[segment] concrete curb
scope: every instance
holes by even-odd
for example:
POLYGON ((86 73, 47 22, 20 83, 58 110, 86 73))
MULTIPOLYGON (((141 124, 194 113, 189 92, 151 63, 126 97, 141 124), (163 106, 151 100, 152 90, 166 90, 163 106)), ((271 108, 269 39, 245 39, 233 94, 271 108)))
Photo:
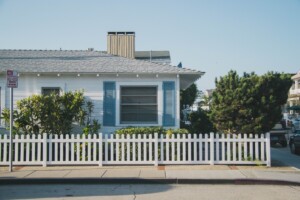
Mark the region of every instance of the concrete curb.
POLYGON ((39 184, 207 184, 220 185, 224 184, 237 185, 283 185, 300 186, 300 182, 289 181, 281 180, 255 179, 151 179, 129 178, 101 178, 103 179, 95 178, 62 178, 64 179, 58 178, 34 178, 12 179, 7 178, 5 179, 0 179, 0 185, 6 185, 39 184))

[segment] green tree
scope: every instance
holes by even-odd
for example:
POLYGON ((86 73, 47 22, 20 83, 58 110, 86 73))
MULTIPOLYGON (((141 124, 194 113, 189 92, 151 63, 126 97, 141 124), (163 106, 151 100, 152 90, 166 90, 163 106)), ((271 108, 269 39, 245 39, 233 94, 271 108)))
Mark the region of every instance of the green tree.
POLYGON ((192 112, 189 117, 191 124, 190 126, 186 127, 189 131, 191 133, 196 133, 196 134, 200 133, 204 134, 205 133, 215 132, 216 131, 212 122, 209 117, 210 111, 202 110, 204 109, 199 108, 196 112, 192 112))
MULTIPOLYGON (((17 102, 17 108, 14 112, 14 117, 15 123, 14 132, 18 133, 22 132, 26 134, 37 134, 41 133, 56 134, 70 134, 72 130, 73 122, 85 127, 83 131, 87 134, 96 132, 100 129, 100 125, 97 120, 92 120, 91 115, 93 108, 93 104, 90 102, 86 102, 82 91, 76 91, 74 92, 67 92, 60 96, 53 93, 49 95, 34 95, 27 98, 21 100, 17 102)), ((2 114, 3 117, 8 123, 9 119, 9 110, 5 108, 2 114)))
POLYGON ((218 130, 227 133, 261 133, 269 131, 282 117, 281 110, 281 106, 287 102, 288 92, 292 84, 291 76, 287 74, 270 72, 264 75, 259 76, 254 73, 249 74, 247 73, 240 77, 235 71, 231 71, 225 76, 220 78, 220 80, 216 80, 216 89, 213 93, 211 107, 211 118, 218 130))
POLYGON ((196 99, 199 93, 198 88, 197 90, 197 85, 194 83, 186 89, 185 90, 181 90, 180 93, 180 106, 181 110, 183 109, 183 105, 187 105, 192 106, 196 99))

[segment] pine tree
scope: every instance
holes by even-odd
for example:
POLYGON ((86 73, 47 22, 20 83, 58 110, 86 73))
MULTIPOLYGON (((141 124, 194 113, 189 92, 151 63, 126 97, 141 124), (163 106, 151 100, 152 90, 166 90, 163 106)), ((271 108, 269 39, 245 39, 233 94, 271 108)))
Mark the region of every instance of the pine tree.
POLYGON ((282 117, 281 110, 281 106, 286 103, 289 89, 292 84, 291 76, 286 74, 270 72, 264 75, 259 76, 254 73, 249 74, 247 73, 240 77, 235 71, 231 71, 225 76, 220 78, 220 80, 216 80, 216 89, 213 94, 211 108, 211 118, 218 130, 227 133, 261 133, 269 131, 282 117))

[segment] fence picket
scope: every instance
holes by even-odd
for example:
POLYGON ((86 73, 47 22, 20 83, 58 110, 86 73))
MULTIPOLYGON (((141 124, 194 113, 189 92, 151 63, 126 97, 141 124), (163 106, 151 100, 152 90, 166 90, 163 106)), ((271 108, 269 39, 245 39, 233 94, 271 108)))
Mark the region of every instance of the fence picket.
POLYGON ((99 148, 99 164, 97 165, 102 166, 103 164, 103 140, 102 133, 99 133, 99 142, 98 140, 99 144, 98 146, 99 148))
POLYGON ((186 153, 187 155, 186 146, 186 134, 181 135, 183 136, 182 149, 182 160, 185 161, 186 161, 186 153))
POLYGON ((8 147, 8 139, 7 135, 4 135, 4 139, 5 143, 4 141, 4 147, 3 151, 4 155, 3 157, 3 161, 6 162, 8 161, 7 157, 8 153, 7 149, 8 147))
POLYGON ((179 147, 181 147, 181 143, 182 143, 180 140, 180 135, 179 134, 175 137, 178 139, 177 146, 177 162, 180 161, 181 148, 179 147))
POLYGON ((42 141, 41 134, 38 135, 37 151, 37 161, 40 162, 41 160, 41 151, 42 153, 41 147, 42 141))
POLYGON ((108 136, 109 135, 105 134, 104 146, 105 158, 105 162, 108 162, 108 136))
POLYGON ((132 136, 133 141, 132 146, 132 158, 135 163, 136 159, 136 136, 134 133, 132 136))
POLYGON ((34 141, 36 141, 36 135, 32 135, 32 136, 31 140, 32 138, 31 146, 32 146, 30 154, 31 154, 31 161, 36 161, 36 144, 38 144, 34 141))
POLYGON ((152 156, 152 143, 153 145, 152 136, 150 133, 149 138, 149 152, 148 157, 149 155, 149 161, 153 161, 152 156))
POLYGON ((249 142, 247 136, 247 134, 244 134, 243 139, 244 137, 244 144, 243 142, 244 146, 244 159, 242 160, 246 161, 248 158, 248 146, 249 142))
POLYGON ((258 137, 257 133, 255 136, 255 160, 258 160, 259 158, 259 150, 258 152, 259 148, 258 137))
POLYGON ((227 157, 226 161, 231 161, 231 142, 230 138, 231 140, 230 134, 227 134, 227 143, 226 141, 227 149, 227 157))
POLYGON ((165 136, 166 142, 166 155, 165 155, 167 163, 169 160, 170 162, 170 139, 168 135, 165 136))
POLYGON ((160 136, 160 141, 161 155, 160 160, 163 161, 164 161, 165 150, 164 145, 164 138, 162 134, 160 136))
POLYGON ((265 161, 265 146, 264 137, 265 139, 264 134, 261 134, 261 140, 260 138, 261 143, 260 141, 261 146, 260 151, 261 154, 260 159, 261 161, 265 161))
POLYGON ((204 149, 205 153, 205 161, 208 161, 208 151, 209 153, 208 144, 208 134, 205 134, 205 151, 204 149))
POLYGON ((225 162, 226 161, 225 156, 225 134, 222 134, 222 151, 221 149, 222 153, 222 161, 225 162))
POLYGON ((192 153, 191 138, 191 134, 188 134, 188 161, 191 162, 192 160, 192 153))
MULTIPOLYGON (((19 161, 19 135, 16 135, 14 141, 15 148, 14 157, 14 161, 17 162, 19 161)), ((0 143, 0 158, 1 156, 1 141, 0 143)), ((1 162, 1 157, 0 160, 1 162)))
POLYGON ((144 143, 143 141, 143 160, 146 161, 147 161, 147 141, 146 143, 147 136, 145 133, 143 136, 144 141, 143 139, 144 143))
POLYGON ((66 135, 66 141, 67 141, 65 145, 66 145, 65 157, 65 161, 70 161, 69 156, 70 151, 69 146, 70 144, 69 139, 69 135, 66 135))
POLYGON ((233 139, 233 143, 232 141, 233 148, 233 152, 232 155, 233 159, 231 160, 236 161, 236 154, 237 156, 236 148, 236 144, 237 144, 236 140, 237 138, 235 134, 232 135, 233 139))
POLYGON ((219 147, 220 149, 219 143, 220 145, 219 138, 219 134, 216 134, 215 142, 216 146, 216 155, 215 160, 218 162, 220 160, 219 155, 219 147))
POLYGON ((250 160, 253 161, 254 160, 253 153, 253 135, 251 134, 248 136, 252 139, 249 143, 251 144, 249 144, 250 148, 250 160))
POLYGON ((91 147, 92 142, 90 142, 91 140, 91 136, 89 133, 88 138, 88 143, 87 152, 88 150, 87 155, 87 159, 89 163, 91 160, 91 150, 92 152, 91 147))
POLYGON ((30 144, 32 144, 28 141, 30 140, 30 135, 26 135, 25 140, 26 138, 27 143, 26 141, 26 162, 29 162, 30 154, 30 144))
POLYGON ((138 161, 139 161, 143 160, 141 158, 141 136, 139 133, 138 138, 138 161))
POLYGON ((52 138, 52 134, 50 134, 49 137, 48 141, 49 145, 49 163, 50 165, 53 160, 53 150, 52 152, 53 145, 52 138))
POLYGON ((193 136, 193 151, 194 149, 193 153, 194 151, 193 156, 193 161, 196 163, 198 161, 197 156, 197 136, 195 133, 193 136))
POLYGON ((127 154, 126 161, 131 161, 131 159, 130 156, 131 158, 130 153, 130 149, 131 143, 130 145, 131 141, 130 143, 131 138, 129 134, 127 134, 126 137, 127 142, 126 146, 127 150, 127 154))
POLYGON ((199 136, 199 143, 198 141, 199 145, 199 162, 201 163, 203 160, 203 136, 201 133, 199 136))
POLYGON ((242 145, 241 138, 241 134, 239 134, 238 137, 238 161, 242 161, 242 145))
POLYGON ((25 135, 21 135, 20 144, 20 149, 21 153, 20 154, 20 162, 24 162, 24 141, 23 143, 25 135))
POLYGON ((95 134, 93 134, 92 141, 94 141, 93 144, 93 149, 92 147, 93 153, 92 161, 97 161, 97 135, 95 134))
POLYGON ((172 155, 171 153, 172 156, 171 159, 173 161, 175 161, 175 136, 176 135, 172 134, 172 139, 171 142, 172 140, 171 146, 172 155))
MULTIPOLYGON (((122 138, 121 143, 121 149, 122 147, 121 155, 121 161, 124 162, 125 160, 125 143, 124 145, 125 141, 124 143, 125 139, 124 135, 121 135, 121 140, 122 138)), ((113 152, 112 150, 111 152, 113 152)))

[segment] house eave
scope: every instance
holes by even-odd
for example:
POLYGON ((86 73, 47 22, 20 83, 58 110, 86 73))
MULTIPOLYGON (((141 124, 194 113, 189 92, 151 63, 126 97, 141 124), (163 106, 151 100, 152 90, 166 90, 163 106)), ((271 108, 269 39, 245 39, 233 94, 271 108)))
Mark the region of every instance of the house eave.
MULTIPOLYGON (((125 75, 127 76, 129 75, 133 77, 152 76, 150 77, 157 78, 163 76, 173 76, 180 79, 180 89, 184 90, 185 89, 189 87, 189 86, 200 78, 205 74, 205 72, 201 72, 185 73, 180 72, 178 73, 165 73, 167 72, 161 73, 154 73, 156 72, 148 73, 150 72, 144 73, 140 73, 130 72, 132 73, 126 72, 96 72, 98 71, 92 72, 81 72, 77 71, 71 72, 47 72, 43 71, 39 72, 40 71, 30 72, 24 72, 20 71, 18 72, 19 76, 25 75, 48 76, 46 75, 55 76, 59 76, 70 75, 79 76, 83 75, 98 76, 102 77, 105 76, 115 76, 117 77, 125 75)), ((5 73, 1 73, 4 74, 5 76, 5 73)))

